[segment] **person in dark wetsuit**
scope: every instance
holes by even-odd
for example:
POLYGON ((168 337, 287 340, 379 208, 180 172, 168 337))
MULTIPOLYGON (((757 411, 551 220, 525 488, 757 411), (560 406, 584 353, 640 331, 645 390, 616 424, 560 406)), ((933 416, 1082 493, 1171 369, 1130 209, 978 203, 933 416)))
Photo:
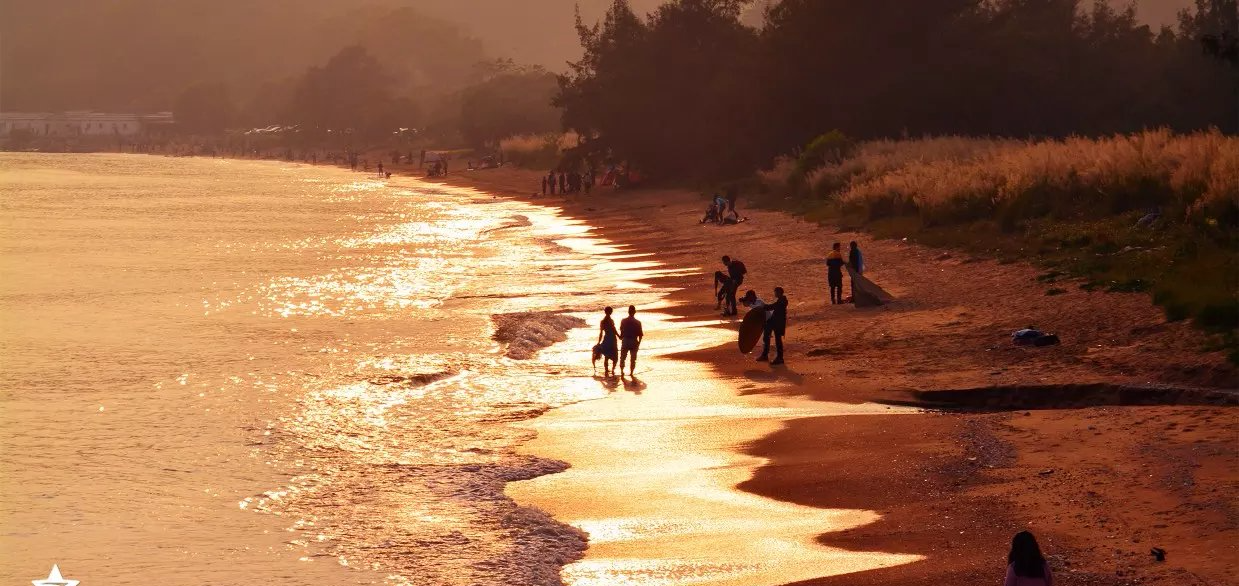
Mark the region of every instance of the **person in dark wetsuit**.
POLYGON ((639 346, 643 338, 643 329, 640 321, 635 318, 636 308, 630 305, 628 309, 628 317, 621 321, 619 330, 620 334, 621 346, 619 361, 619 371, 622 378, 625 359, 631 356, 629 365, 630 375, 635 377, 635 368, 639 346))
POLYGON ((763 362, 769 360, 770 341, 772 336, 775 338, 776 356, 774 360, 770 361, 770 365, 780 365, 784 363, 783 356, 783 337, 786 331, 788 299, 784 294, 784 290, 780 287, 775 287, 774 292, 776 300, 764 306, 767 310, 767 317, 763 333, 763 351, 756 361, 763 362))
POLYGON ((845 262, 841 253, 841 245, 838 241, 833 244, 832 251, 827 255, 826 263, 828 270, 828 282, 831 304, 839 304, 843 302, 842 293, 843 277, 842 275, 845 262))
POLYGON ((723 316, 733 316, 737 314, 737 304, 736 295, 739 287, 742 283, 747 270, 743 262, 732 259, 728 256, 723 256, 721 260, 726 268, 725 274, 721 271, 715 273, 715 281, 722 284, 719 294, 717 308, 725 303, 723 316))

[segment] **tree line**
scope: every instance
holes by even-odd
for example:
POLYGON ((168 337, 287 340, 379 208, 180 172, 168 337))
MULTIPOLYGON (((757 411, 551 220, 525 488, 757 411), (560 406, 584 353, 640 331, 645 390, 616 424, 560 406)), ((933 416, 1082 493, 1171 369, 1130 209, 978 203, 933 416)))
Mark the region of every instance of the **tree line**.
POLYGON ((614 0, 601 21, 588 26, 578 15, 577 28, 584 54, 559 81, 555 104, 562 109, 564 126, 588 139, 590 148, 624 158, 656 175, 713 179, 743 176, 834 128, 854 138, 885 138, 945 134, 1032 137, 1109 134, 1158 127, 1187 131, 1215 127, 1232 134, 1239 130, 1239 73, 1235 45, 1239 27, 1236 0, 1201 0, 1181 14, 1177 26, 1154 30, 1138 21, 1135 7, 1116 8, 1104 0, 1086 5, 1079 0, 788 0, 769 2, 757 27, 742 0, 672 0, 642 18, 626 0, 614 0))

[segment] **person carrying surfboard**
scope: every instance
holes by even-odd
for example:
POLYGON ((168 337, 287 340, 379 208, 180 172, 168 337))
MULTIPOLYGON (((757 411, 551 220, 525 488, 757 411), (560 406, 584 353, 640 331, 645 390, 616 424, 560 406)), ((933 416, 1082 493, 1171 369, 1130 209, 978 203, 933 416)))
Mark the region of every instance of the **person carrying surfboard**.
POLYGON ((630 305, 628 309, 628 317, 621 320, 619 331, 621 346, 619 358, 619 371, 622 378, 626 357, 629 361, 630 375, 635 377, 635 368, 639 346, 643 338, 643 329, 640 321, 635 318, 636 311, 635 306, 630 305))
POLYGON ((784 365, 783 354, 783 338, 786 329, 788 300, 781 287, 775 287, 774 292, 776 300, 772 303, 765 306, 769 308, 763 335, 763 352, 756 360, 760 362, 769 361, 770 338, 774 336, 776 348, 776 358, 769 363, 772 365, 784 365))

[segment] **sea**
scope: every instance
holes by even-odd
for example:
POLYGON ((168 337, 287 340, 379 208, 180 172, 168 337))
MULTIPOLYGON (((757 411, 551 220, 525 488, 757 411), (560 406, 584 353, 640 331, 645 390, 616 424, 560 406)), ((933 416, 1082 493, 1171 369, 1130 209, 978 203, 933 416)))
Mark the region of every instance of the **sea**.
POLYGON ((563 341, 568 331, 597 321, 603 304, 653 304, 664 293, 639 281, 662 270, 647 259, 627 256, 555 208, 514 201, 467 189, 283 162, 109 154, 1 153, 0 158, 0 583, 18 584, 45 577, 53 566, 85 586, 140 584, 559 584, 560 566, 582 556, 586 534, 504 495, 505 483, 563 471, 568 464, 519 451, 536 432, 519 424, 558 406, 599 398, 616 390, 594 375, 585 341, 565 359, 541 360, 539 350, 563 341))

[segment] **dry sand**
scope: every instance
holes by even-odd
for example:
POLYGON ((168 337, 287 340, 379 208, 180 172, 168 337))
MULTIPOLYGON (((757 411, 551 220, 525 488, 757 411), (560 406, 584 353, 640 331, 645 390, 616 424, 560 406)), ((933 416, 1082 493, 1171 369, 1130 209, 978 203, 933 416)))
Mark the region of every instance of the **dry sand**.
POLYGON ((883 514, 879 522, 818 537, 822 544, 858 551, 883 551, 926 556, 923 561, 799 584, 979 584, 1000 582, 1010 535, 1025 527, 1037 534, 1061 584, 1236 584, 1239 410, 1209 402, 1235 402, 1236 372, 1218 352, 1204 352, 1204 338, 1185 323, 1168 323, 1145 294, 1086 292, 1070 286, 1067 294, 1047 297, 1032 265, 1000 263, 891 240, 875 241, 771 211, 740 209, 750 221, 734 226, 698 225, 707 199, 683 190, 653 189, 560 197, 535 195, 539 173, 506 168, 453 173, 446 182, 558 206, 598 227, 603 235, 676 268, 701 268, 698 274, 661 278, 657 284, 681 288, 671 296, 684 320, 719 319, 719 327, 735 329, 737 322, 716 316, 709 280, 724 253, 745 261, 749 271, 745 284, 769 300, 774 286, 784 286, 790 299, 786 367, 773 368, 739 355, 730 344, 681 356, 706 363, 721 374, 764 384, 742 385, 738 392, 776 392, 838 402, 887 401, 921 403, 935 398, 921 391, 969 390, 942 397, 956 403, 988 404, 986 411, 932 410, 916 416, 861 415, 799 419, 743 448, 748 454, 770 460, 738 488, 787 502, 817 507, 871 509, 883 514), (828 304, 823 259, 832 241, 860 240, 870 277, 899 299, 890 306, 870 310, 828 304), (1013 348, 1008 333, 1030 324, 1061 335, 1061 347, 1013 348), (1156 562, 1148 552, 1154 546, 1167 550, 1166 562, 1156 562), (1135 400, 1153 405, 1118 406, 1135 400))

